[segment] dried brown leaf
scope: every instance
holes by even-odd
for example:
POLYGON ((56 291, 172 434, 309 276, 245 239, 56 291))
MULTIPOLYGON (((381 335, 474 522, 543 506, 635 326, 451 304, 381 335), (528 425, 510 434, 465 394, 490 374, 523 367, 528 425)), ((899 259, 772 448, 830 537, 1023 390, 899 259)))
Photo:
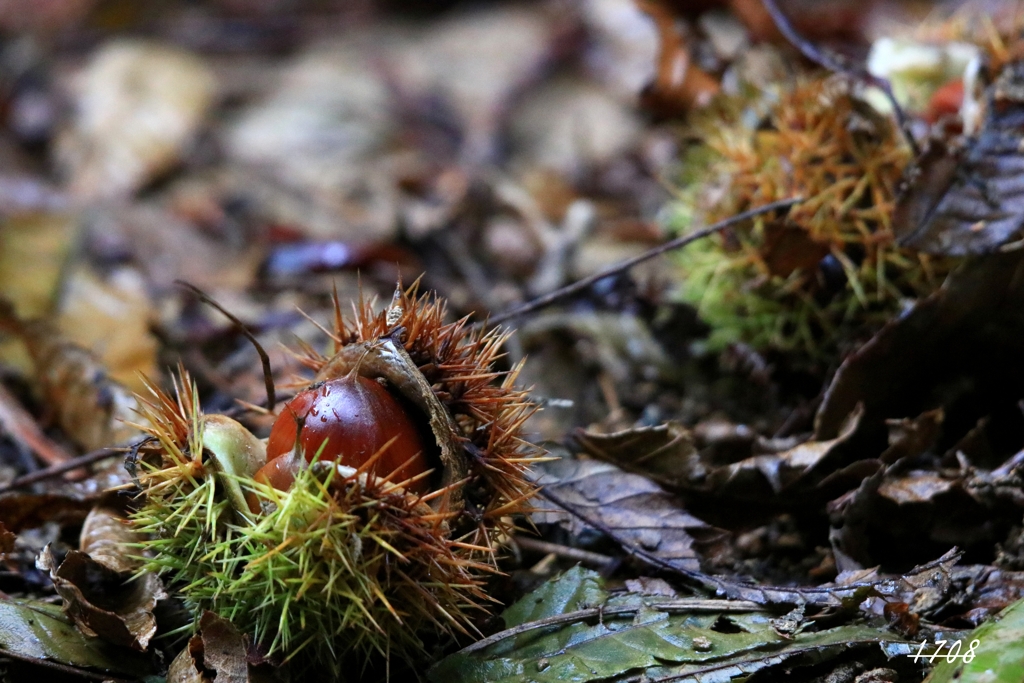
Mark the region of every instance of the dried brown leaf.
POLYGON ((132 546, 140 541, 139 534, 131 529, 121 511, 101 505, 90 511, 82 527, 79 543, 79 550, 87 554, 98 563, 117 573, 128 575, 135 571, 140 563, 137 557, 139 550, 132 546))
POLYGON ((254 683, 270 678, 250 668, 248 663, 246 640, 230 621, 208 611, 201 616, 198 633, 190 639, 188 643, 171 664, 167 677, 168 683, 254 683))
POLYGON ((1021 146, 1020 128, 1024 118, 1024 103, 1019 96, 1020 85, 1024 80, 1024 63, 1016 62, 1009 65, 990 89, 987 118, 980 132, 960 144, 948 145, 937 141, 907 172, 905 189, 898 198, 893 218, 893 224, 899 244, 933 254, 960 256, 990 252, 1021 236, 1024 219, 1018 207, 1024 195, 1024 151, 1021 146))
POLYGON ((1024 384, 1019 360, 1024 343, 1024 251, 973 258, 950 276, 941 290, 915 304, 911 310, 889 323, 867 343, 845 359, 825 393, 815 424, 818 438, 831 438, 837 434, 843 421, 859 402, 866 408, 865 421, 870 424, 894 415, 915 414, 923 406, 941 405, 951 397, 934 392, 943 383, 947 384, 959 377, 968 377, 980 402, 1024 384))
POLYGON ((147 572, 135 580, 100 564, 83 552, 71 550, 59 565, 47 545, 37 560, 37 566, 42 570, 49 571, 57 593, 64 599, 64 609, 83 633, 96 636, 114 644, 145 652, 158 627, 153 612, 158 601, 166 597, 159 578, 147 572))
POLYGON ((679 501, 646 477, 627 473, 610 464, 587 460, 562 459, 544 465, 538 483, 543 486, 543 495, 588 524, 610 535, 628 549, 638 549, 675 568, 692 572, 700 569, 698 549, 705 553, 725 552, 724 543, 728 533, 709 525, 686 512, 679 501))
POLYGON ((599 459, 616 465, 629 472, 643 475, 667 486, 685 488, 687 484, 692 486, 701 482, 706 474, 705 468, 700 461, 690 432, 680 424, 671 422, 662 425, 637 428, 606 434, 592 433, 579 428, 573 433, 573 437, 587 454, 599 459))
POLYGON ((858 430, 864 410, 858 405, 849 415, 835 439, 811 440, 782 452, 754 456, 716 469, 709 473, 705 488, 721 496, 746 499, 772 499, 802 484, 813 485, 809 480, 816 474, 818 481, 829 474, 828 469, 829 464, 836 466, 846 463, 836 462, 834 456, 841 455, 844 447, 858 430))

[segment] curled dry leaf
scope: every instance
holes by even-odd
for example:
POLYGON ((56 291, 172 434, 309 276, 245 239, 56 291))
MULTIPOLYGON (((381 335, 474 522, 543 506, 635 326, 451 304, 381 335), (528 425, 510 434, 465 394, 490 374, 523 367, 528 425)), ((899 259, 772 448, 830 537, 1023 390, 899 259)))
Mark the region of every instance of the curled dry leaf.
POLYGON ((39 559, 40 568, 49 570, 58 594, 64 599, 64 609, 84 633, 97 636, 115 644, 145 651, 156 630, 156 623, 153 611, 158 601, 166 596, 160 580, 150 572, 134 576, 140 564, 135 556, 139 535, 128 527, 120 510, 101 505, 91 510, 84 523, 80 538, 80 550, 72 550, 57 567, 51 551, 46 547, 39 559))
POLYGON ((110 643, 140 651, 145 651, 156 632, 157 626, 153 611, 158 601, 166 597, 161 582, 154 574, 146 573, 137 578, 117 572, 94 560, 84 552, 71 550, 59 565, 48 545, 37 559, 37 568, 49 572, 55 588, 64 601, 63 609, 73 620, 80 631, 89 636, 97 636, 110 643))
POLYGON ((128 575, 138 569, 140 563, 137 557, 138 549, 132 545, 139 543, 139 535, 128 526, 120 510, 101 505, 90 511, 83 524, 80 535, 79 550, 88 555, 98 563, 119 574, 128 575))
POLYGON ((1015 62, 1006 67, 988 94, 988 114, 979 134, 951 146, 937 140, 905 173, 906 186, 898 199, 893 217, 893 224, 899 244, 932 254, 959 256, 992 252, 1021 235, 1024 219, 1019 207, 1024 191, 1024 151, 1021 147, 1020 127, 1024 119, 1024 102, 1021 98, 1021 85, 1024 81, 1024 62, 1015 62))
POLYGON ((627 473, 610 464, 593 461, 564 459, 548 463, 538 468, 541 473, 537 483, 543 486, 543 495, 582 520, 614 538, 629 552, 639 549, 644 554, 653 556, 668 566, 687 571, 698 571, 700 567, 699 549, 706 554, 716 555, 727 551, 726 544, 727 533, 709 525, 686 512, 678 501, 646 477, 627 473))
POLYGON ((259 678, 252 675, 247 660, 247 649, 245 639, 229 620, 208 611, 202 615, 199 624, 199 632, 189 640, 187 645, 171 663, 167 677, 168 683, 210 683, 215 680, 219 683, 255 683, 259 678))
POLYGON ((215 84, 212 74, 199 58, 174 47, 136 40, 117 40, 108 43, 95 55, 83 74, 76 100, 76 116, 72 127, 59 139, 58 156, 69 174, 73 193, 85 198, 115 198, 128 196, 179 162, 186 145, 191 141, 213 101, 215 84))

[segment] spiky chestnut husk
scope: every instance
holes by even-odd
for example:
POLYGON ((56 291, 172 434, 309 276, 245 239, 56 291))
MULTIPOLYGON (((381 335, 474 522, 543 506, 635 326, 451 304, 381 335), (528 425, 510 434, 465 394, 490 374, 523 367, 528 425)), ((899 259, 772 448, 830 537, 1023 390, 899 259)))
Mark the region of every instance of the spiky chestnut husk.
POLYGON ((228 426, 225 417, 200 414, 191 385, 183 378, 173 398, 155 390, 143 411, 157 444, 141 452, 137 469, 146 498, 133 520, 147 535, 148 568, 168 576, 198 616, 206 608, 230 619, 273 656, 327 669, 337 676, 353 655, 407 653, 420 647, 423 632, 467 632, 489 602, 482 583, 496 569, 495 556, 500 536, 511 531, 511 516, 526 511, 535 489, 526 480, 526 468, 540 454, 517 434, 535 408, 515 385, 518 367, 507 373, 493 369, 506 333, 471 331, 466 320, 444 324, 444 304, 434 297, 418 297, 415 288, 397 292, 391 306, 377 314, 369 303, 359 302, 352 325, 346 325, 336 304, 333 355, 322 355, 306 347, 300 356, 322 382, 355 371, 363 376, 386 377, 409 404, 434 406, 418 416, 438 438, 432 492, 417 495, 380 472, 320 461, 296 469, 294 485, 282 492, 251 478, 265 460, 253 456, 250 435, 240 425, 228 426), (426 391, 430 397, 408 395, 426 391))
POLYGON ((816 361, 833 357, 845 342, 856 341, 892 317, 907 300, 924 295, 939 287, 950 263, 896 246, 891 224, 895 193, 910 154, 894 124, 859 100, 853 85, 839 76, 804 81, 785 91, 769 106, 762 126, 753 129, 737 113, 702 130, 703 143, 692 154, 693 163, 690 191, 694 198, 684 213, 703 213, 708 223, 782 199, 800 195, 805 200, 784 214, 759 217, 751 228, 730 231, 680 252, 682 299, 694 304, 713 329, 710 345, 714 350, 739 341, 759 349, 793 352, 816 361))

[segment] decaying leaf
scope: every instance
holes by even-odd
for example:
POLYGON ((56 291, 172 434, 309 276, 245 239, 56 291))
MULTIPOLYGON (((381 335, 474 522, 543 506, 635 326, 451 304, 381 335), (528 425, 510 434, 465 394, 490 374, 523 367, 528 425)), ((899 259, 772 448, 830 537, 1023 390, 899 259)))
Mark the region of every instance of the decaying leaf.
POLYGON ((687 482, 691 485, 699 484, 706 475, 705 469, 699 461, 692 436, 688 430, 675 422, 662 425, 636 428, 609 434, 598 434, 579 429, 574 432, 573 437, 588 455, 616 465, 626 471, 643 475, 667 486, 675 488, 686 488, 687 482))
POLYGON ((49 662, 103 673, 112 676, 125 676, 139 679, 154 672, 148 660, 138 653, 115 647, 104 641, 89 637, 78 631, 66 616, 55 606, 34 601, 25 600, 3 599, 0 603, 0 651, 1 655, 44 665, 49 662))
POLYGON ((794 666, 805 656, 816 662, 867 645, 881 645, 889 655, 910 652, 911 645, 884 631, 860 625, 781 636, 772 615, 748 604, 723 600, 657 601, 633 593, 609 595, 595 573, 576 568, 529 594, 502 614, 508 629, 443 660, 428 673, 431 681, 451 683, 514 681, 581 681, 672 680, 729 681, 784 662, 794 666))
MULTIPOLYGON (((969 661, 963 658, 946 661, 941 656, 937 658, 938 664, 930 676, 926 679, 926 683, 950 683, 954 681, 961 683, 1016 683, 1024 679, 1024 601, 1019 601, 1009 607, 997 618, 988 622, 965 636, 958 654, 972 653, 974 657, 969 661)), ((953 647, 951 642, 947 647, 953 647)))
POLYGON ((654 556, 667 565, 686 571, 697 571, 700 567, 698 547, 709 553, 724 552, 726 533, 709 525, 686 512, 679 502, 646 477, 627 473, 610 464, 593 461, 561 459, 544 465, 537 483, 543 486, 543 495, 592 526, 610 535, 627 549, 639 549, 644 553, 654 556))
POLYGON ((848 416, 835 439, 809 441, 782 452, 754 456, 741 461, 720 467, 709 473, 705 487, 722 496, 752 500, 774 498, 805 483, 812 486, 811 478, 819 481, 830 473, 826 466, 831 460, 833 465, 844 464, 834 456, 841 455, 845 445, 858 430, 864 410, 858 406, 848 416))
POLYGON ((977 135, 953 146, 938 141, 907 172, 906 188, 898 199, 893 218, 893 225, 900 244, 931 254, 961 256, 991 252, 1019 237, 1024 221, 1019 205, 1024 192, 1024 153, 1020 145, 1020 129, 1024 119, 1024 102, 1021 98, 1021 84, 1024 79, 1024 62, 1014 62, 1006 67, 988 93, 988 111, 985 123, 977 135))
POLYGON ((827 389, 815 421, 818 438, 834 438, 844 420, 859 402, 865 405, 864 420, 869 423, 898 415, 910 415, 943 404, 939 389, 959 377, 970 377, 980 406, 989 396, 1005 394, 1008 388, 1024 386, 1018 363, 1024 330, 1024 256, 1017 251, 972 259, 954 272, 938 292, 919 301, 907 312, 886 325, 875 337, 844 361, 827 389))
POLYGON ((159 578, 150 573, 132 576, 138 565, 129 544, 136 540, 136 534, 124 525, 120 511, 99 507, 90 512, 83 527, 79 550, 71 550, 59 565, 48 547, 44 549, 37 563, 40 569, 49 571, 57 591, 64 600, 64 609, 72 617, 79 629, 88 635, 97 636, 112 643, 144 651, 155 634, 157 626, 153 611, 157 602, 167 596, 159 578))
POLYGON ((253 683, 263 679, 252 671, 248 664, 245 638, 228 620, 208 611, 202 615, 199 624, 199 631, 173 661, 170 666, 167 677, 168 683, 253 683))
POLYGON ((573 436, 588 454, 617 465, 626 470, 644 475, 673 488, 684 491, 697 491, 723 497, 747 500, 772 500, 802 484, 811 485, 810 478, 819 481, 830 473, 827 468, 828 461, 841 454, 845 446, 857 430, 863 410, 857 409, 850 416, 838 436, 827 440, 811 440, 779 452, 755 455, 724 465, 707 462, 696 451, 691 434, 679 425, 671 424, 633 429, 605 435, 577 431, 573 436))

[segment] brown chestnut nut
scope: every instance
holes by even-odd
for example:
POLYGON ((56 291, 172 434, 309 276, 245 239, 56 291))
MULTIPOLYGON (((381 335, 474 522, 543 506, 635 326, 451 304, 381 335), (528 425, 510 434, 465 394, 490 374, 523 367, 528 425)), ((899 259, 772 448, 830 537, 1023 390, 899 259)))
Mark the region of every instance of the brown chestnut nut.
POLYGON ((288 456, 297 446, 308 463, 318 456, 320 461, 332 461, 357 469, 374 459, 366 471, 378 477, 384 477, 414 493, 425 493, 430 485, 425 473, 430 469, 423 439, 407 409, 379 383, 351 372, 343 378, 322 382, 300 393, 288 402, 274 424, 267 443, 267 464, 257 472, 255 479, 285 491, 292 485, 297 458, 288 456))

